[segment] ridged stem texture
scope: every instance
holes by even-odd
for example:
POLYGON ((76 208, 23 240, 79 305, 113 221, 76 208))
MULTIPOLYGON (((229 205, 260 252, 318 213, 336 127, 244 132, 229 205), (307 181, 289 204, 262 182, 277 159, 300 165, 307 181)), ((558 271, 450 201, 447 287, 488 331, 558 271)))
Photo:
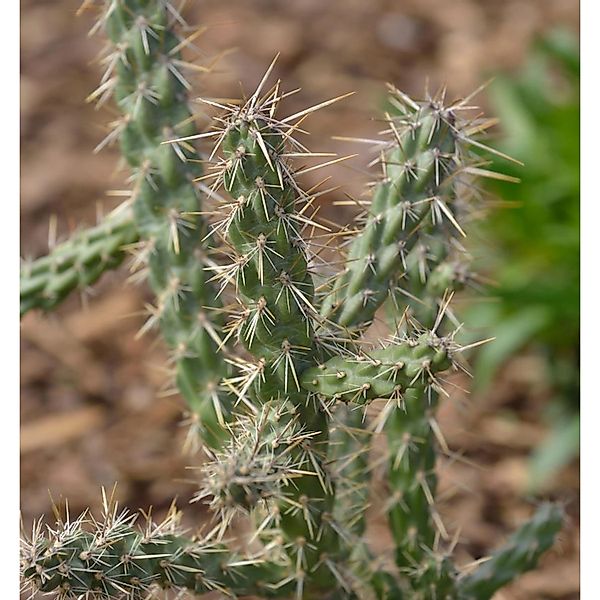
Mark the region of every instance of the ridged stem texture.
POLYGON ((426 268, 427 234, 439 227, 455 221, 453 202, 456 196, 455 183, 457 170, 463 167, 458 142, 462 133, 456 126, 456 118, 451 109, 434 100, 418 103, 394 89, 389 97, 389 103, 397 110, 398 116, 387 115, 392 140, 382 156, 383 179, 375 188, 361 231, 350 241, 345 272, 334 280, 333 287, 325 299, 322 311, 327 318, 355 333, 360 333, 371 323, 377 310, 400 284, 407 269, 407 260, 412 254, 422 267, 426 268))
POLYGON ((147 514, 140 524, 136 524, 138 515, 118 511, 112 507, 98 520, 86 512, 75 520, 59 520, 55 526, 44 529, 41 521, 34 525, 33 534, 21 543, 21 572, 25 586, 33 593, 40 592, 44 594, 55 592, 59 598, 66 600, 85 598, 96 599, 142 600, 153 596, 152 592, 161 589, 178 591, 185 590, 197 594, 219 592, 225 597, 254 594, 264 597, 276 597, 285 591, 285 586, 277 587, 284 571, 273 561, 267 563, 260 558, 242 560, 219 543, 185 537, 178 523, 178 514, 172 510, 162 523, 155 523, 147 514))
MULTIPOLYGON (((387 300, 395 327, 401 319, 404 305, 413 298, 419 306, 419 317, 429 317, 431 303, 426 298, 422 305, 412 283, 416 272, 418 286, 424 281, 429 271, 433 245, 436 252, 446 255, 447 247, 439 242, 440 236, 446 238, 448 229, 462 231, 456 220, 461 204, 458 175, 466 167, 462 141, 466 128, 460 127, 455 113, 438 99, 431 98, 424 102, 417 102, 392 87, 388 98, 389 112, 385 114, 391 140, 381 153, 383 177, 373 190, 370 203, 359 227, 359 233, 350 239, 346 270, 335 279, 323 302, 321 312, 328 321, 344 329, 344 335, 350 338, 360 336, 370 325, 380 308, 387 300)), ((351 446, 356 437, 345 432, 348 426, 341 421, 338 434, 344 446, 351 446)), ((354 487, 368 483, 368 472, 364 471, 357 481, 350 485, 354 487)), ((387 428, 394 430, 392 418, 387 428)))
POLYGON ((197 133, 187 102, 187 83, 182 74, 186 66, 180 55, 180 48, 186 44, 175 32, 176 15, 169 4, 161 0, 112 0, 107 3, 103 23, 112 45, 107 61, 112 69, 105 75, 103 87, 112 86, 115 99, 123 117, 116 129, 123 154, 132 170, 135 223, 145 247, 149 283, 157 298, 148 325, 159 322, 164 337, 173 354, 177 385, 195 417, 203 443, 217 447, 225 433, 224 425, 228 411, 227 400, 220 388, 221 379, 226 372, 225 363, 216 351, 220 343, 217 293, 207 281, 207 256, 209 252, 206 228, 200 213, 201 198, 194 180, 203 175, 194 149, 189 143, 168 141, 197 133))
POLYGON ((73 291, 78 290, 82 291, 97 281, 104 272, 119 267, 126 255, 126 247, 138 240, 137 232, 130 209, 126 208, 108 216, 96 226, 75 233, 67 240, 54 247, 49 254, 30 262, 24 260, 20 273, 20 312, 21 316, 33 309, 49 310, 55 308, 73 291))
POLYGON ((506 544, 495 552, 491 557, 477 568, 474 572, 463 579, 460 584, 460 598, 466 600, 490 600, 495 592, 518 577, 525 572, 536 568, 540 557, 555 543, 556 537, 562 526, 564 519, 564 511, 559 505, 545 504, 539 507, 532 519, 524 524, 511 536, 506 544))
POLYGON ((314 289, 305 244, 300 235, 302 228, 302 205, 310 200, 297 184, 286 156, 290 151, 290 126, 274 117, 279 95, 277 87, 263 98, 259 98, 260 88, 242 108, 233 108, 223 120, 224 128, 220 141, 224 157, 218 182, 232 199, 226 219, 217 225, 230 249, 230 265, 220 271, 220 276, 234 282, 240 305, 240 317, 235 324, 239 340, 254 360, 241 366, 244 372, 238 385, 239 396, 247 402, 261 404, 273 402, 289 406, 296 426, 308 435, 291 453, 292 459, 305 473, 286 487, 278 502, 279 525, 298 568, 296 576, 299 589, 337 589, 334 562, 339 551, 338 536, 332 523, 334 487, 324 462, 328 441, 328 417, 315 400, 301 388, 300 379, 304 370, 314 363, 317 350, 314 340, 314 289))

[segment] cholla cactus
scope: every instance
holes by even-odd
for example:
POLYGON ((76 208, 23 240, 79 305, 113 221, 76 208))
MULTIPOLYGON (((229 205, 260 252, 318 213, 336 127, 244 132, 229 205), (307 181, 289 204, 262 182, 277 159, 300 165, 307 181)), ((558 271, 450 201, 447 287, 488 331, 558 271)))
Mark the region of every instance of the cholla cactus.
POLYGON ((329 599, 490 599, 495 591, 534 565, 553 543, 562 521, 562 510, 546 504, 490 560, 472 569, 458 569, 449 556, 451 548, 437 507, 435 467, 438 431, 435 413, 445 371, 465 368, 450 306, 451 294, 474 279, 461 243, 475 198, 473 178, 493 175, 469 154, 470 145, 482 146, 473 136, 489 127, 492 121, 463 118, 471 98, 445 106, 443 93, 418 103, 391 87, 387 115, 389 141, 381 142, 383 178, 375 184, 370 207, 348 238, 347 268, 316 288, 312 277, 331 268, 320 263, 307 232, 318 225, 310 207, 320 191, 303 189, 297 176, 320 165, 297 170, 294 161, 316 156, 294 137, 306 116, 337 98, 282 119, 278 114, 282 85, 266 88, 274 63, 246 103, 228 105, 208 102, 220 110, 213 129, 199 134, 192 125, 179 51, 185 44, 174 31, 181 17, 166 0, 106 0, 101 23, 112 41, 107 57, 109 68, 96 95, 103 99, 112 90, 124 116, 113 131, 132 170, 132 213, 115 229, 108 223, 56 249, 52 259, 39 259, 23 277, 25 308, 50 307, 79 283, 87 284, 121 256, 122 244, 137 240, 157 302, 150 321, 157 321, 176 358, 178 388, 198 416, 199 432, 208 456, 195 501, 206 502, 214 515, 214 526, 201 539, 180 530, 175 509, 158 525, 146 514, 142 525, 105 495, 103 517, 60 518, 53 528, 37 523, 22 544, 22 580, 33 593, 53 593, 60 598, 151 598, 156 588, 200 595, 214 590, 224 596, 329 599), (369 450, 373 436, 383 431, 387 435, 388 521, 395 544, 395 555, 386 563, 375 560, 363 536, 369 488, 369 450), (381 308, 392 315, 390 337, 373 346, 361 338, 381 308), (237 518, 247 518, 254 528, 250 539, 233 550, 225 543, 237 518), (214 138, 207 175, 201 174, 193 141, 214 138), (366 407, 382 400, 384 406, 374 420, 367 415, 366 407), (60 284, 51 263, 64 257, 60 284), (206 192, 204 209, 200 208, 200 191, 206 192))
POLYGON ((22 315, 35 308, 48 310, 54 308, 71 292, 76 289, 84 290, 93 283, 107 270, 119 266, 125 257, 127 245, 138 241, 130 206, 121 206, 120 208, 95 227, 76 233, 68 240, 55 247, 52 253, 35 261, 24 261, 21 270, 20 301, 20 311, 22 315))

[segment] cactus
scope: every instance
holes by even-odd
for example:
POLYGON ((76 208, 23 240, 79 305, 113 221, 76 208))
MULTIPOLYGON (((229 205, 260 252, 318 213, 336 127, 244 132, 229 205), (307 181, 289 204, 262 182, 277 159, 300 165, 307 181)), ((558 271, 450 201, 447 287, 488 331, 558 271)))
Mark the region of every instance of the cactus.
POLYGON ((218 312, 220 305, 212 285, 207 281, 210 247, 210 241, 201 212, 201 193, 195 181, 202 177, 202 170, 193 147, 188 143, 163 143, 178 137, 190 136, 197 133, 188 104, 188 83, 183 74, 194 66, 183 61, 179 50, 188 43, 175 32, 179 14, 165 1, 112 0, 106 3, 100 20, 111 42, 106 58, 109 68, 96 95, 104 102, 108 92, 112 92, 123 117, 115 125, 115 133, 131 172, 134 221, 140 236, 150 285, 157 298, 146 327, 158 322, 166 342, 173 352, 177 386, 190 407, 202 442, 213 447, 221 443, 229 408, 228 394, 221 389, 221 380, 227 373, 226 365, 217 355, 216 349, 221 343, 218 312))
POLYGON ((109 216, 95 227, 78 232, 66 241, 56 246, 50 254, 33 261, 24 261, 21 269, 20 280, 20 316, 35 308, 47 310, 53 309, 75 289, 84 290, 91 285, 106 271, 120 265, 125 257, 125 247, 137 241, 137 233, 129 207, 122 207, 114 214, 109 216))
MULTIPOLYGON (((111 41, 107 72, 95 97, 113 93, 123 116, 110 139, 119 139, 124 157, 131 168, 133 217, 123 226, 141 241, 150 284, 158 299, 149 324, 158 323, 176 361, 178 387, 196 415, 207 457, 194 501, 206 503, 215 520, 207 536, 198 538, 180 529, 175 509, 158 525, 148 515, 140 528, 134 516, 105 498, 100 520, 87 512, 72 521, 67 516, 45 530, 39 522, 22 544, 21 577, 32 592, 53 593, 60 598, 145 598, 156 589, 300 599, 438 599, 483 600, 528 569, 551 547, 562 522, 562 509, 546 505, 489 560, 471 572, 453 564, 436 504, 437 408, 446 371, 466 368, 449 304, 453 293, 475 279, 457 237, 463 237, 475 198, 472 179, 478 176, 499 177, 470 155, 469 146, 483 147, 473 136, 489 128, 491 120, 462 118, 471 97, 444 106, 442 94, 418 103, 392 87, 386 116, 392 141, 382 151, 383 178, 374 187, 371 207, 348 241, 346 268, 319 287, 312 281, 320 266, 305 231, 316 225, 310 208, 319 191, 302 189, 296 162, 316 156, 293 137, 309 114, 340 99, 334 98, 285 118, 278 115, 282 84, 266 87, 276 63, 271 64, 253 95, 238 105, 206 101, 221 111, 210 131, 198 132, 192 123, 179 51, 184 42, 176 34, 177 12, 166 0, 106 0, 101 22, 111 41), (375 559, 364 538, 370 476, 369 451, 374 434, 386 432, 387 516, 395 547, 395 566, 375 559), (361 339, 382 306, 391 315, 392 335, 375 346, 361 339), (238 517, 250 521, 252 535, 234 550, 225 541, 238 517), (202 173, 193 140, 214 138, 206 176, 202 173), (384 400, 383 408, 375 420, 366 412, 369 405, 384 400), (232 301, 221 304, 220 296, 228 294, 232 301)), ((81 282, 72 273, 116 257, 122 246, 104 223, 93 240, 75 238, 36 263, 45 267, 23 277, 22 288, 32 307, 36 298, 59 298, 81 282), (33 278, 52 272, 51 294, 33 278), (62 278, 56 278, 53 255, 62 256, 62 278)))
POLYGON ((518 531, 513 534, 505 546, 499 549, 485 562, 471 574, 467 575, 460 583, 460 595, 467 600, 477 600, 491 598, 496 591, 512 581, 521 573, 535 568, 542 554, 552 546, 564 520, 563 510, 557 505, 546 504, 539 507, 532 519, 521 526, 518 531))
POLYGON ((200 594, 216 591, 231 595, 257 593, 272 597, 281 569, 274 561, 268 563, 261 557, 255 557, 255 561, 241 560, 222 545, 208 539, 187 539, 179 523, 181 514, 173 507, 160 523, 155 522, 150 513, 131 514, 126 510, 119 511, 117 503, 103 493, 104 509, 100 520, 87 512, 74 519, 58 519, 54 528, 47 526, 45 535, 42 521, 35 523, 31 535, 26 538, 21 547, 21 569, 26 585, 33 594, 55 592, 62 598, 88 597, 141 599, 146 598, 156 589, 188 590, 200 594))

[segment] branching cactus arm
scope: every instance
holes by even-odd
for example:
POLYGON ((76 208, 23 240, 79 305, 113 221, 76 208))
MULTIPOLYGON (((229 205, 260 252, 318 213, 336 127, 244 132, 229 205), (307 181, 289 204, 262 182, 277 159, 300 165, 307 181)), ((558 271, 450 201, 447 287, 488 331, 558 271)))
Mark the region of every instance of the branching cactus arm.
POLYGON ((468 600, 490 600, 496 591, 516 579, 524 573, 535 568, 540 558, 547 550, 553 546, 564 521, 564 511, 560 506, 549 504, 543 504, 537 511, 531 520, 522 525, 510 538, 506 545, 497 550, 473 572, 465 577, 460 584, 461 599, 468 600))
POLYGON ((110 505, 99 520, 87 512, 72 520, 59 520, 54 527, 44 527, 41 522, 34 524, 32 534, 24 538, 21 545, 21 567, 24 586, 34 594, 55 592, 60 599, 88 597, 125 600, 147 598, 155 590, 185 590, 200 595, 215 591, 227 596, 254 594, 264 597, 276 597, 286 591, 285 585, 278 585, 285 577, 285 567, 272 560, 267 562, 264 556, 246 557, 242 559, 217 542, 187 538, 179 524, 179 513, 172 509, 162 522, 157 523, 148 515, 129 514, 126 510, 118 512, 116 505, 110 505))
MULTIPOLYGON (((413 313, 425 328, 432 329, 440 306, 437 298, 430 299, 441 285, 446 292, 448 281, 447 268, 434 277, 428 276, 442 260, 454 260, 460 246, 448 243, 454 236, 461 237, 465 234, 459 223, 469 208, 461 181, 461 177, 471 177, 477 162, 468 155, 470 136, 489 127, 493 121, 482 119, 467 121, 460 116, 463 107, 469 104, 470 97, 445 107, 442 97, 431 98, 419 103, 391 86, 387 101, 391 110, 385 115, 389 140, 381 152, 382 179, 375 185, 366 213, 359 218, 358 234, 348 240, 349 249, 346 270, 334 278, 331 289, 326 292, 321 310, 329 322, 342 328, 343 337, 360 336, 371 324, 377 311, 385 302, 388 306, 391 320, 395 328, 403 321, 406 304, 411 305, 413 313), (436 290, 419 290, 430 280, 437 282, 436 290)), ((343 421, 339 426, 339 437, 350 443, 343 421)))
POLYGON ((67 240, 59 244, 47 255, 30 262, 24 260, 20 274, 20 308, 21 316, 33 309, 51 310, 59 304, 74 290, 83 291, 97 281, 103 273, 120 265, 127 254, 127 247, 139 240, 130 207, 122 207, 119 211, 106 217, 103 221, 94 227, 75 233, 67 240))
POLYGON ((229 410, 229 400, 220 385, 227 372, 225 364, 216 349, 221 345, 219 303, 215 290, 208 280, 210 241, 201 212, 200 192, 195 180, 203 175, 195 149, 190 142, 173 142, 174 138, 188 137, 198 133, 188 106, 188 83, 185 77, 186 70, 195 68, 182 59, 179 50, 188 43, 175 32, 181 18, 172 5, 164 0, 112 0, 107 2, 100 22, 111 41, 106 61, 109 66, 95 95, 103 102, 112 93, 123 116, 115 125, 111 139, 118 139, 123 155, 131 169, 134 220, 141 239, 139 254, 146 266, 149 283, 157 298, 145 328, 158 324, 173 355, 177 386, 190 407, 203 443, 213 447, 219 446, 226 432, 225 426, 229 410))

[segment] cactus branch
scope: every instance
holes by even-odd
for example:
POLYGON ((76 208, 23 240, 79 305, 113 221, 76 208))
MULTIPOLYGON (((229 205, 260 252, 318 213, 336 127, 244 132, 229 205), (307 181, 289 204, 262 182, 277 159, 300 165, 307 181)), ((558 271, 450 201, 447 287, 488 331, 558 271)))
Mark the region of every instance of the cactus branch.
POLYGON ((53 592, 62 600, 75 600, 83 597, 130 600, 140 600, 149 596, 154 589, 187 590, 197 595, 215 591, 229 597, 240 595, 255 594, 265 597, 275 596, 283 591, 277 586, 285 577, 285 568, 272 561, 267 562, 263 556, 241 557, 216 542, 186 537, 179 526, 180 513, 173 509, 162 522, 156 523, 149 514, 131 514, 124 510, 119 512, 116 505, 111 505, 98 520, 87 512, 74 519, 59 519, 54 527, 44 527, 42 522, 35 523, 31 535, 21 540, 21 576, 24 588, 34 594, 38 592, 46 594, 53 592))
POLYGON ((108 216, 100 223, 94 227, 77 232, 67 240, 59 244, 47 255, 30 262, 24 261, 20 274, 20 316, 35 308, 46 310, 53 309, 59 304, 75 289, 84 290, 91 285, 106 271, 119 267, 126 255, 126 246, 137 241, 137 231, 133 221, 130 207, 126 207, 108 216))
POLYGON ((197 133, 192 114, 187 106, 189 84, 184 76, 188 65, 180 57, 180 49, 185 43, 175 31, 180 20, 170 3, 160 0, 112 0, 107 2, 100 22, 111 41, 106 55, 109 68, 95 97, 104 102, 107 93, 113 94, 123 116, 115 131, 123 154, 131 169, 134 220, 145 250, 150 285, 157 298, 145 329, 158 321, 164 337, 173 354, 178 388, 190 407, 203 443, 215 447, 219 445, 226 431, 223 426, 229 415, 229 401, 220 381, 227 374, 226 363, 216 355, 221 344, 219 303, 216 292, 208 281, 210 242, 202 216, 200 192, 194 180, 201 177, 202 171, 193 146, 188 142, 167 142, 179 137, 188 137, 197 133))
POLYGON ((451 340, 441 339, 434 334, 428 333, 417 337, 404 338, 382 349, 362 353, 354 357, 334 357, 319 367, 308 369, 302 375, 302 385, 309 391, 321 394, 326 397, 362 404, 377 398, 397 398, 399 401, 407 390, 415 388, 423 391, 427 386, 436 383, 435 374, 448 369, 451 365, 451 340))
POLYGON ((495 592, 524 573, 535 568, 541 556, 554 544, 556 536, 561 529, 564 519, 564 511, 559 505, 545 504, 540 506, 531 520, 522 525, 510 538, 508 542, 485 561, 473 572, 462 579, 460 586, 461 599, 468 600, 490 600, 495 592))
POLYGON ((359 334, 371 323, 377 310, 397 287, 403 288, 403 280, 415 265, 420 279, 424 280, 429 270, 429 246, 442 231, 459 238, 464 237, 463 213, 469 209, 465 199, 464 179, 476 172, 485 173, 469 155, 471 132, 485 130, 492 121, 463 119, 460 114, 468 105, 468 98, 445 107, 444 92, 419 103, 391 86, 388 99, 391 108, 386 117, 391 140, 382 152, 383 179, 376 186, 358 235, 350 239, 346 271, 334 279, 333 286, 323 302, 322 313, 330 320, 359 334))

